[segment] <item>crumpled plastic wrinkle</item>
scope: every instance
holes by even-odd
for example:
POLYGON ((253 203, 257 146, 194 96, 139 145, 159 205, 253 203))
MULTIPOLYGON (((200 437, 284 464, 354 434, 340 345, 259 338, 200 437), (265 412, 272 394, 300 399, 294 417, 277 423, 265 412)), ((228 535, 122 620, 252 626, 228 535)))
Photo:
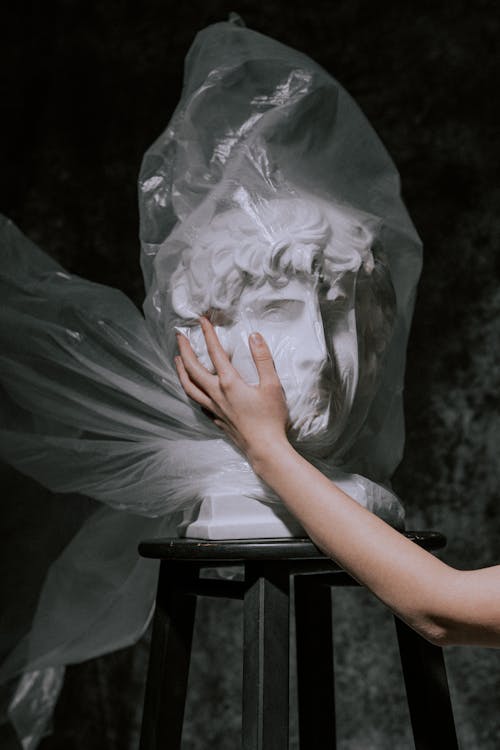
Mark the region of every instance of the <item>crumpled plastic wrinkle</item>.
POLYGON ((45 735, 47 723, 50 719, 61 690, 65 671, 63 667, 49 668, 24 673, 20 680, 15 694, 10 704, 8 713, 20 739, 23 750, 34 750, 45 735))

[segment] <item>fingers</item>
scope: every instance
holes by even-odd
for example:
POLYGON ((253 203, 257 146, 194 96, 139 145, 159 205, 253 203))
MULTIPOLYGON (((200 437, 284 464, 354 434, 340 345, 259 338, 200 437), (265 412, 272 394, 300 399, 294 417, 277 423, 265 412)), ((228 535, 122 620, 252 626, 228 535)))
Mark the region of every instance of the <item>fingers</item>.
POLYGON ((230 372, 234 372, 234 368, 231 363, 227 354, 223 348, 219 340, 214 328, 209 320, 202 316, 199 320, 206 342, 208 353, 218 375, 224 375, 230 372))
POLYGON ((221 418, 222 416, 214 401, 209 397, 191 381, 180 356, 175 356, 174 361, 181 384, 188 396, 201 405, 203 411, 213 422, 217 427, 225 432, 233 441, 237 442, 237 436, 235 436, 229 425, 221 418))
POLYGON ((191 380, 181 357, 175 356, 174 361, 179 379, 184 390, 189 397, 206 409, 217 415, 219 413, 215 402, 195 384, 191 380))
POLYGON ((192 381, 204 391, 210 395, 210 394, 217 385, 217 377, 208 371, 199 361, 191 346, 189 340, 181 334, 177 334, 177 343, 181 357, 182 364, 190 379, 192 381))
POLYGON ((258 372, 260 384, 275 384, 280 382, 274 364, 273 358, 269 347, 260 333, 254 332, 249 337, 250 350, 258 372))

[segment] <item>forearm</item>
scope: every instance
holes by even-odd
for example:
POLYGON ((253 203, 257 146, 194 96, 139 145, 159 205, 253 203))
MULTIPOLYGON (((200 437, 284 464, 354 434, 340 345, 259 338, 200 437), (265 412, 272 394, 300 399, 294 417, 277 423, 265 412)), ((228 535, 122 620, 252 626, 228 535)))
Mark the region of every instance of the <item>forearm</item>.
POLYGON ((246 384, 234 368, 208 320, 200 318, 208 352, 217 374, 212 374, 200 364, 186 339, 179 336, 180 357, 175 359, 180 381, 187 395, 215 415, 214 422, 247 456, 256 472, 282 499, 320 548, 426 638, 437 643, 500 646, 500 566, 471 571, 462 571, 451 568, 412 542, 357 503, 298 454, 286 440, 286 427, 289 417, 285 396, 274 366, 270 350, 262 337, 254 333, 249 338, 249 344, 259 377, 258 386, 246 384))
POLYGON ((262 451, 251 460, 254 468, 261 477, 282 499, 285 504, 298 519, 311 538, 324 553, 331 557, 357 580, 368 587, 379 598, 409 624, 430 640, 437 642, 445 637, 443 612, 452 611, 460 573, 411 541, 353 500, 296 452, 288 442, 282 441, 262 451))

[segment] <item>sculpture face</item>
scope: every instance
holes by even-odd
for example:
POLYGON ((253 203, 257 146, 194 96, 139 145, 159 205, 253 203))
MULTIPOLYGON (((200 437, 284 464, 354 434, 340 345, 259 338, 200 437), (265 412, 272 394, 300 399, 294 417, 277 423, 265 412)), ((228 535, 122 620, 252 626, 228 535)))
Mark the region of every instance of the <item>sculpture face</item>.
POLYGON ((358 381, 358 346, 354 305, 356 274, 362 265, 371 274, 374 261, 370 248, 373 235, 357 220, 314 199, 274 199, 252 210, 233 209, 217 215, 192 245, 187 247, 171 280, 172 308, 188 324, 175 326, 188 337, 195 352, 204 366, 213 371, 202 332, 196 320, 201 314, 207 315, 214 325, 222 345, 238 372, 248 383, 258 383, 258 377, 248 345, 249 334, 254 330, 262 333, 270 348, 287 398, 293 434, 299 440, 318 438, 319 444, 338 437, 349 414, 358 381))
MULTIPOLYGON (((305 278, 293 278, 284 286, 277 288, 267 281, 257 288, 250 286, 242 292, 237 309, 235 323, 225 326, 216 326, 217 333, 234 366, 246 381, 254 384, 258 382, 258 376, 248 344, 248 336, 253 331, 259 331, 265 338, 272 352, 276 368, 286 395, 292 426, 299 438, 322 431, 328 425, 330 392, 329 385, 330 365, 318 300, 315 277, 305 278)), ((190 339, 195 352, 207 369, 213 370, 200 326, 180 328, 190 339)))

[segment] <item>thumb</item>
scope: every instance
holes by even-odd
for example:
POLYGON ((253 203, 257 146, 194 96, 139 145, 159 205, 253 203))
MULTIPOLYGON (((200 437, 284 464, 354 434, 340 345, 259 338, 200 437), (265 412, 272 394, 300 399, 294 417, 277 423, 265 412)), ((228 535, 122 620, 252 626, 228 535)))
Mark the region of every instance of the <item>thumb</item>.
POLYGON ((279 379, 274 364, 273 358, 269 347, 260 333, 254 331, 249 338, 251 353, 257 369, 260 383, 276 383, 279 379))

